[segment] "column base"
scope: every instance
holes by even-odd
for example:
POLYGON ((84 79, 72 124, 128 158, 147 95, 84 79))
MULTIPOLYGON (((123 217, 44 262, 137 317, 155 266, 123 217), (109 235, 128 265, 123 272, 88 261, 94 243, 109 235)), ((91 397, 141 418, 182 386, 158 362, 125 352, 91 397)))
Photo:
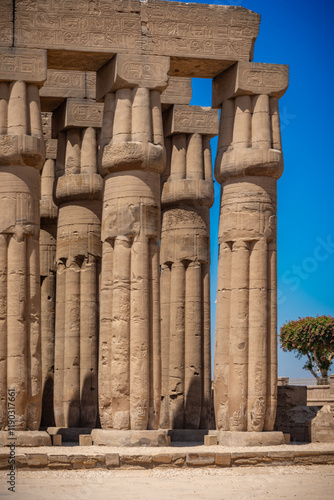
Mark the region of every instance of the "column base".
POLYGON ((167 430, 112 430, 94 429, 91 433, 93 445, 99 445, 123 447, 163 447, 170 446, 170 438, 167 430))
POLYGON ((15 443, 15 447, 29 447, 50 446, 52 445, 50 436, 47 432, 43 431, 17 431, 13 432, 13 435, 10 435, 8 431, 0 431, 0 446, 9 446, 13 443, 15 443))
POLYGON ((280 445, 285 444, 284 436, 282 432, 278 431, 252 432, 223 431, 210 430, 208 433, 209 436, 217 436, 218 445, 225 446, 243 447, 248 446, 265 446, 280 445))

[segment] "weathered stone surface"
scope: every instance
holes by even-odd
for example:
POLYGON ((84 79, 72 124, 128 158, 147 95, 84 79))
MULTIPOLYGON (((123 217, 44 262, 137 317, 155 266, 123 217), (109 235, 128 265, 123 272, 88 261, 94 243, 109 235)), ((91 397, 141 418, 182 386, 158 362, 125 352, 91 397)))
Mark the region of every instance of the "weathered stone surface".
POLYGON ((14 47, 16 48, 1 48, 0 55, 0 82, 5 81, 22 81, 35 84, 41 86, 46 79, 47 75, 47 69, 46 50, 30 50, 14 47))
POLYGON ((213 435, 205 435, 204 438, 204 445, 206 446, 210 446, 217 445, 218 443, 218 441, 217 436, 213 435))
POLYGON ((58 133, 58 152, 56 166, 57 185, 54 191, 54 198, 59 207, 56 256, 57 268, 57 291, 55 349, 54 402, 55 422, 58 427, 95 427, 97 423, 97 383, 99 278, 101 251, 101 214, 102 180, 97 172, 98 128, 101 124, 102 107, 91 100, 67 99, 65 103, 53 113, 53 134, 58 133))
POLYGON ((231 454, 229 453, 221 453, 217 452, 216 454, 215 452, 215 464, 218 466, 228 467, 231 466, 231 454))
POLYGON ((215 462, 215 454, 213 453, 187 453, 186 460, 186 464, 189 466, 200 466, 213 465, 215 462))
POLYGON ((295 406, 307 406, 307 386, 296 386, 286 385, 278 388, 277 397, 277 407, 283 409, 289 409, 295 406))
POLYGON ((83 434, 81 435, 79 435, 79 446, 91 446, 93 444, 92 441, 92 437, 91 435, 83 434))
POLYGON ((220 431, 218 434, 218 441, 219 445, 226 446, 266 446, 279 445, 284 444, 284 437, 282 432, 240 432, 220 431))
POLYGON ((118 467, 120 463, 119 454, 117 453, 109 453, 105 455, 105 463, 107 467, 118 467))
POLYGON ((170 59, 167 57, 159 57, 144 55, 122 55, 118 54, 97 72, 96 89, 96 99, 100 100, 108 93, 123 89, 129 89, 137 87, 141 87, 162 92, 167 87, 168 81, 168 74, 170 66, 170 59))
POLYGON ((168 81, 168 85, 165 90, 161 94, 161 98, 162 110, 167 109, 169 105, 177 104, 181 105, 185 105, 190 103, 192 97, 192 93, 191 78, 174 77, 170 77, 168 81))
POLYGON ((15 42, 19 47, 43 48, 50 49, 49 60, 50 67, 57 69, 96 70, 115 54, 123 53, 128 54, 139 53, 173 57, 171 75, 177 76, 212 77, 227 68, 233 61, 242 60, 248 61, 252 56, 254 41, 258 33, 260 19, 259 15, 241 7, 214 5, 191 5, 191 7, 179 2, 167 2, 152 0, 143 3, 138 0, 101 2, 94 0, 72 5, 69 11, 67 4, 55 4, 49 0, 43 4, 30 2, 20 0, 16 1, 15 42))
POLYGON ((273 97, 280 98, 284 94, 288 87, 289 79, 289 67, 286 65, 279 65, 259 63, 238 62, 224 72, 214 78, 213 81, 212 106, 215 108, 221 106, 224 101, 238 96, 251 95, 260 95, 264 94, 273 97))
POLYGON ((93 100, 89 99, 66 99, 66 101, 58 108, 53 112, 52 119, 52 130, 53 138, 58 138, 59 132, 71 128, 85 128, 89 127, 102 128, 103 104, 97 103, 93 100))
MULTIPOLYGON (((51 439, 48 433, 44 431, 30 431, 16 431, 14 434, 15 438, 15 447, 28 447, 47 446, 51 446, 51 439)), ((9 446, 12 438, 7 431, 0 431, 0 442, 5 446, 9 446)))
POLYGON ((46 51, 39 50, 34 51, 0 48, 0 130, 0 261, 1 265, 0 282, 0 429, 5 429, 8 423, 10 428, 17 430, 35 430, 39 428, 41 415, 40 308, 39 244, 38 240, 40 225, 40 180, 39 171, 44 163, 45 153, 38 88, 46 75, 46 51))
POLYGON ((52 435, 52 445, 55 446, 62 446, 62 436, 59 434, 54 434, 56 435, 52 435))
POLYGON ((199 106, 191 106, 178 104, 174 104, 164 115, 164 132, 166 137, 176 134, 192 134, 197 133, 202 134, 211 138, 217 135, 219 131, 219 112, 211 108, 207 108, 199 106))
POLYGON ((91 434, 94 445, 117 446, 129 446, 133 447, 138 446, 169 446, 170 441, 169 440, 168 431, 162 430, 138 430, 140 431, 132 430, 110 430, 94 429, 91 434))
POLYGON ((321 409, 316 415, 309 423, 310 437, 311 442, 318 442, 325 443, 323 442, 334 443, 334 405, 324 405, 321 409))
MULTIPOLYGON (((256 65, 257 80, 247 77, 241 72, 240 82, 236 82, 235 68, 216 78, 216 94, 222 91, 222 96, 217 102, 222 104, 218 149, 215 167, 215 177, 222 185, 219 237, 219 251, 214 389, 216 422, 217 428, 226 431, 272 431, 275 421, 277 390, 277 332, 276 207, 276 181, 283 172, 278 106, 278 97, 270 97, 273 83, 268 77, 268 65, 256 65), (232 88, 234 92, 224 93, 225 88, 232 88), (257 95, 248 95, 257 91, 257 95)), ((279 82, 281 92, 285 90, 287 82, 286 68, 283 67, 284 82, 279 82)), ((277 95, 277 86, 273 95, 277 95)))
POLYGON ((210 321, 209 306, 210 302, 209 271, 210 264, 209 245, 209 208, 213 202, 213 186, 210 141, 210 137, 218 132, 218 117, 213 110, 199 107, 174 105, 165 113, 164 132, 166 136, 171 136, 166 139, 167 153, 167 167, 164 174, 161 200, 163 208, 160 252, 161 274, 161 322, 162 378, 162 408, 160 422, 161 428, 182 429, 208 429, 209 423, 211 392, 210 353, 210 321))
POLYGON ((0 47, 11 47, 13 44, 13 0, 3 0, 1 6, 0 32, 0 47))

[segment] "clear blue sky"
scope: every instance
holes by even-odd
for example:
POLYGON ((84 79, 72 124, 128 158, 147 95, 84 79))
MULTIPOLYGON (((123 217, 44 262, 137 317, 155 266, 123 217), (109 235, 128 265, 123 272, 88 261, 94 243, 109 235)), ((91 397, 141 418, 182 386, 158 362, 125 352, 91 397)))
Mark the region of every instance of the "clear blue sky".
MULTIPOLYGON (((334 195, 333 151, 334 139, 334 64, 333 60, 334 44, 333 26, 334 4, 332 0, 314 2, 309 0, 278 0, 274 2, 268 0, 198 1, 192 3, 202 3, 243 6, 262 15, 259 35, 255 44, 254 62, 286 64, 290 65, 290 86, 280 101, 282 139, 285 167, 283 175, 278 182, 278 326, 299 317, 327 314, 334 315, 334 195)), ((215 183, 215 202, 211 212, 211 251, 212 347, 214 342, 219 203, 220 186, 215 183)), ((293 353, 285 353, 279 348, 279 375, 294 378, 312 377, 311 373, 302 369, 304 361, 296 359, 293 353)), ((211 106, 211 80, 193 80, 193 105, 211 106)), ((212 139, 213 159, 216 152, 217 140, 212 139)))

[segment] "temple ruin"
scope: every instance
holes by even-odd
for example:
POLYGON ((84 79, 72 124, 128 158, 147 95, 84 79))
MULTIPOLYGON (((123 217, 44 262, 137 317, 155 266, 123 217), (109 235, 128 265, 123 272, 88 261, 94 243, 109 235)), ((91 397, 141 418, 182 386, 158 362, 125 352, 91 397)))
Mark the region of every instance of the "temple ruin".
POLYGON ((276 184, 283 171, 278 101, 288 87, 288 66, 251 62, 261 16, 242 7, 185 3, 160 0, 59 0, 3 0, 0 27, 0 431, 8 429, 7 391, 15 391, 17 431, 32 431, 50 427, 142 432, 173 429, 210 429, 213 379, 216 431, 273 431, 277 404, 276 184), (214 200, 213 161, 215 179, 221 186, 218 281, 213 378, 211 372, 210 271, 210 243, 210 209, 214 200), (212 78, 212 109, 191 105, 191 78, 212 78), (212 162, 210 139, 218 135, 218 152, 212 162))

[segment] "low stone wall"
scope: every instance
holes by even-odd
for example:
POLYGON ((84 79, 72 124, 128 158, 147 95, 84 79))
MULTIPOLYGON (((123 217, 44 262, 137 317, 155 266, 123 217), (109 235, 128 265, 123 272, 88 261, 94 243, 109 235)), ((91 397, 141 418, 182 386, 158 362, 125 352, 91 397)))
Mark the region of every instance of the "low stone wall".
MULTIPOLYGON (((318 385, 298 386, 292 385, 289 387, 306 387, 306 401, 302 403, 300 401, 299 404, 310 406, 322 406, 330 404, 334 404, 334 375, 329 375, 330 383, 327 385, 318 385)), ((278 387, 289 386, 290 381, 288 377, 278 377, 278 387)))
MULTIPOLYGON (((159 467, 188 468, 203 467, 219 468, 224 467, 253 466, 267 466, 329 464, 334 464, 334 449, 327 449, 315 450, 294 450, 231 452, 177 452, 173 451, 164 453, 149 454, 138 454, 104 453, 63 451, 49 453, 23 452, 18 452, 16 456, 16 464, 18 468, 59 470, 66 469, 148 469, 159 467)), ((0 470, 5 470, 9 468, 9 453, 0 452, 0 470)))

